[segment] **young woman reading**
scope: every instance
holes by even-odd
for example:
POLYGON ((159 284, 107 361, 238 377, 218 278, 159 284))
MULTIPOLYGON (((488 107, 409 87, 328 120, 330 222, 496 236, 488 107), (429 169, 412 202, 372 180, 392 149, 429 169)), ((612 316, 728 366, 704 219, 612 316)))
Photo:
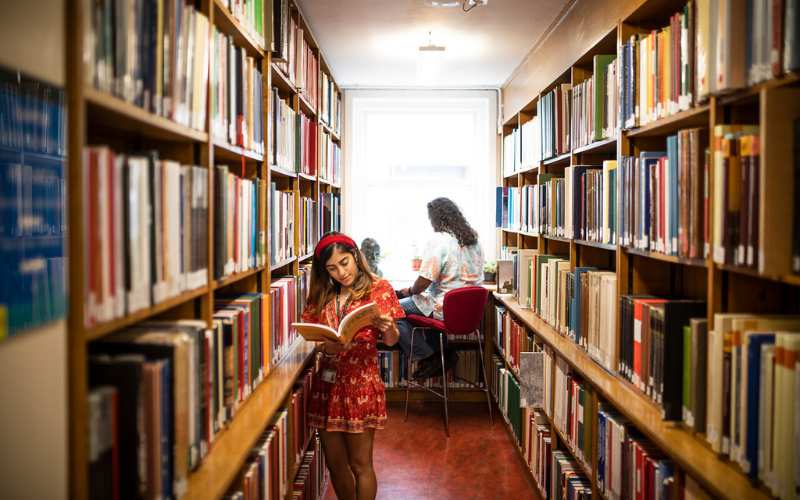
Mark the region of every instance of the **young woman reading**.
POLYGON ((372 302, 379 306, 382 315, 372 318, 373 326, 363 328, 345 345, 335 341, 318 342, 317 346, 323 356, 320 370, 314 375, 308 411, 308 425, 318 429, 334 491, 340 500, 367 500, 376 498, 377 483, 372 460, 374 434, 376 429, 384 429, 386 420, 385 390, 379 371, 376 343, 380 335, 388 346, 395 345, 399 336, 396 320, 405 316, 390 283, 370 274, 366 260, 352 239, 340 233, 328 232, 317 245, 312 263, 311 278, 306 311, 300 316, 303 322, 324 324, 336 329, 343 318, 354 309, 372 302))

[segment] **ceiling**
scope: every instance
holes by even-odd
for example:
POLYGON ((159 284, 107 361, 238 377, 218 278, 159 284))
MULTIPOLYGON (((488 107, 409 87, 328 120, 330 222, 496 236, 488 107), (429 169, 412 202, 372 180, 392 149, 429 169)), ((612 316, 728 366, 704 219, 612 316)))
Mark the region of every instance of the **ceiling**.
POLYGON ((502 86, 520 64, 563 8, 567 0, 489 0, 487 5, 476 6, 470 12, 463 12, 462 7, 435 8, 424 5, 422 0, 297 0, 304 15, 340 87, 351 88, 421 87, 417 83, 417 63, 419 47, 428 44, 428 32, 432 32, 432 43, 446 48, 437 87, 489 88, 502 86))

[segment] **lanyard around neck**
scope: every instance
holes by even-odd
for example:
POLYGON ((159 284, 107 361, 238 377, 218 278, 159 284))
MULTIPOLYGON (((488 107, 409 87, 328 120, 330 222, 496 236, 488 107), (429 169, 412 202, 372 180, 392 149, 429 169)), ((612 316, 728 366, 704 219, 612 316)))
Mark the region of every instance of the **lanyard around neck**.
POLYGON ((348 296, 343 308, 340 311, 340 293, 337 293, 336 300, 336 314, 339 324, 346 314, 347 309, 351 301, 352 294, 348 296))

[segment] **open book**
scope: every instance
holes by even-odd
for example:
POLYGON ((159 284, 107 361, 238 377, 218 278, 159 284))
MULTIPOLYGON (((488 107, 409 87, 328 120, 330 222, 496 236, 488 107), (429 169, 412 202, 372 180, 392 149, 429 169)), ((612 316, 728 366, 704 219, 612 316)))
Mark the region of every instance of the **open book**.
POLYGON ((338 331, 328 326, 319 324, 299 323, 292 323, 292 327, 307 341, 323 341, 327 338, 345 344, 361 329, 368 326, 372 326, 371 318, 381 315, 379 307, 374 303, 371 302, 352 311, 344 317, 339 326, 338 331))

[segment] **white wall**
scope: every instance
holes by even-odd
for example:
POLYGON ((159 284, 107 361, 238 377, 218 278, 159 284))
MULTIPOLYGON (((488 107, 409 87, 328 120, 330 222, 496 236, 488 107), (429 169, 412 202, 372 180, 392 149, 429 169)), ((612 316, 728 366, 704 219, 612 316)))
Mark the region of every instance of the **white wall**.
MULTIPOLYGON (((67 439, 67 369, 66 324, 62 321, 0 341, 0 499, 66 499, 68 494, 67 439)), ((30 76, 61 86, 65 85, 65 4, 63 0, 3 0, 0 9, 0 64, 3 68, 20 70, 30 76)), ((0 275, 0 286, 7 286, 6 280, 0 275)))

